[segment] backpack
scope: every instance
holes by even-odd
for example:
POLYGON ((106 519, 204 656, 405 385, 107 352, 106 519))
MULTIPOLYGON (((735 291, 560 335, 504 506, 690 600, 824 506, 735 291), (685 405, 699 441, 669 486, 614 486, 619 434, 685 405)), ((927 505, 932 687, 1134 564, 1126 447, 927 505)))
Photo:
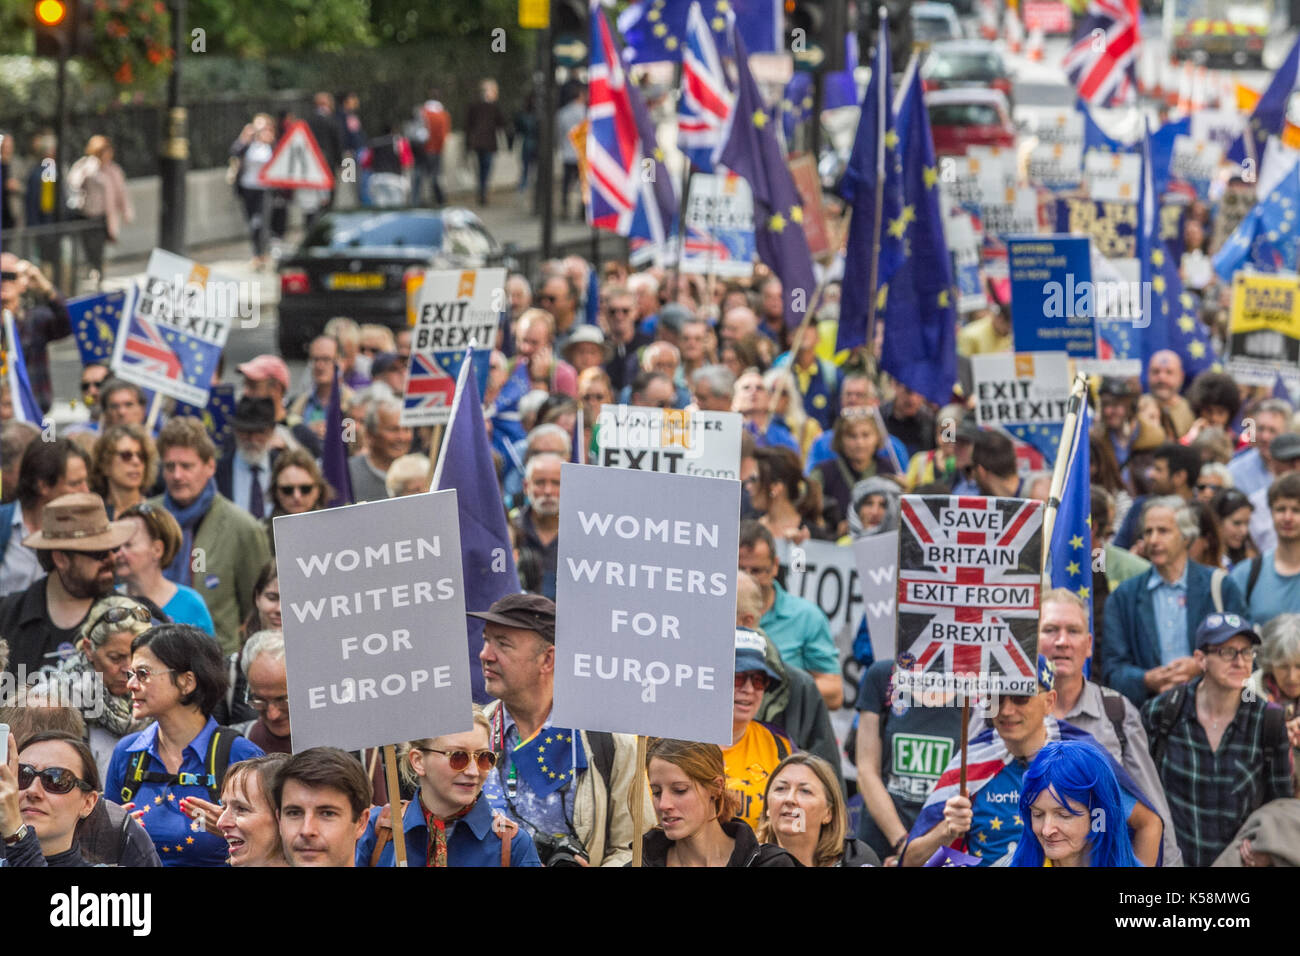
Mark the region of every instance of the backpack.
POLYGON ((1129 750, 1129 744, 1124 729, 1125 708, 1123 695, 1111 688, 1098 685, 1102 693, 1103 708, 1105 715, 1110 722, 1119 741, 1121 748, 1121 765, 1127 757, 1129 750))
POLYGON ((1250 599, 1259 577, 1262 569, 1263 559, 1263 555, 1255 555, 1250 561, 1248 576, 1245 592, 1245 603, 1249 606, 1250 599))
MULTIPOLYGON (((1154 715, 1153 730, 1150 739, 1150 751, 1158 773, 1160 772, 1162 758, 1166 749, 1169 736, 1184 706, 1190 684, 1183 684, 1171 691, 1154 715)), ((1263 736, 1262 747, 1264 754, 1266 779, 1271 777, 1272 752, 1281 744, 1288 741, 1284 711, 1279 707, 1266 705, 1262 728, 1263 736)))
POLYGON ((219 803, 222 784, 230 762, 230 755, 234 740, 242 736, 235 728, 220 726, 215 729, 210 738, 203 762, 208 772, 203 775, 184 772, 171 774, 145 770, 149 756, 148 751, 138 751, 131 758, 121 792, 121 803, 131 803, 143 782, 158 783, 183 786, 203 786, 207 788, 212 803, 219 803))

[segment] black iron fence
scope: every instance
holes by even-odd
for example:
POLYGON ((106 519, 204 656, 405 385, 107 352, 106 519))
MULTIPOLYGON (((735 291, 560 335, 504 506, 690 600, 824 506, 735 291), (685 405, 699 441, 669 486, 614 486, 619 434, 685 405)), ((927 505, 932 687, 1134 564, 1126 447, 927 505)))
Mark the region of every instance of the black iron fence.
POLYGON ((59 291, 68 297, 93 290, 97 285, 98 277, 92 274, 93 262, 91 257, 99 250, 103 250, 105 229, 102 221, 75 219, 63 222, 28 227, 6 231, 3 237, 4 251, 11 252, 41 268, 49 277, 59 291))

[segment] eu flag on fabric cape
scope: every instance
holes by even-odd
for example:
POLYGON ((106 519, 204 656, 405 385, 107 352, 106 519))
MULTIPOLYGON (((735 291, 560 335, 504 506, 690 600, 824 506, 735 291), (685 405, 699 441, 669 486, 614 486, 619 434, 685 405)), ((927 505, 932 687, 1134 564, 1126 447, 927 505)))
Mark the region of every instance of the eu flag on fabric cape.
MULTIPOLYGON (((686 40, 688 13, 692 0, 637 0, 618 17, 618 28, 626 41, 622 59, 629 64, 655 62, 679 62, 682 58, 686 40)), ((781 16, 779 0, 698 0, 704 18, 714 36, 714 41, 722 56, 735 55, 729 28, 734 21, 747 49, 752 53, 781 53, 784 49, 784 39, 781 35, 781 16)))
MULTIPOLYGON (((510 536, 484 422, 483 410, 475 376, 469 374, 474 349, 469 349, 461 368, 450 422, 446 430, 431 490, 457 490, 466 610, 486 611, 496 600, 521 590, 514 562, 510 536)), ((473 700, 481 704, 488 701, 478 655, 483 643, 483 620, 468 617, 468 649, 473 700)))
POLYGON ((517 770, 519 776, 538 796, 545 797, 563 787, 575 775, 575 771, 585 769, 588 763, 580 735, 571 729, 544 727, 530 739, 519 744, 511 754, 511 763, 517 770))
POLYGON ((890 238, 901 240, 904 258, 882 289, 884 300, 879 317, 884 323, 881 368, 895 379, 940 406, 950 400, 957 377, 956 328, 951 260, 944 235, 938 184, 938 171, 917 58, 913 58, 904 86, 896 119, 902 157, 902 205, 897 218, 883 223, 890 238))
POLYGON ((812 303, 817 281, 803 225, 801 200, 782 154, 771 114, 766 109, 748 65, 748 56, 744 42, 737 31, 732 37, 736 49, 737 87, 736 96, 721 150, 713 159, 749 182, 753 196, 755 243, 760 258, 782 282, 785 305, 785 321, 788 328, 799 326, 812 303))
POLYGON ((904 260, 904 237, 891 226, 902 217, 902 170, 894 112, 888 32, 882 22, 850 160, 839 185, 839 194, 851 207, 850 227, 846 245, 836 351, 868 345, 868 315, 873 299, 878 310, 882 304, 881 290, 904 260), (873 255, 878 257, 875 288, 871 288, 871 263, 873 255), (877 187, 882 182, 878 234, 876 230, 877 187))
POLYGON ((1078 595, 1088 607, 1090 632, 1092 628, 1093 603, 1091 594, 1092 574, 1090 456, 1089 436, 1092 414, 1084 402, 1077 419, 1074 434, 1066 437, 1069 442, 1060 449, 1068 458, 1067 470, 1048 548, 1047 565, 1052 588, 1065 588, 1078 595))
POLYGON ((1248 264, 1261 272, 1295 271, 1300 253, 1300 223, 1296 220, 1300 211, 1300 163, 1296 163, 1269 195, 1254 206, 1213 258, 1214 271, 1225 282, 1230 282, 1235 272, 1248 264))

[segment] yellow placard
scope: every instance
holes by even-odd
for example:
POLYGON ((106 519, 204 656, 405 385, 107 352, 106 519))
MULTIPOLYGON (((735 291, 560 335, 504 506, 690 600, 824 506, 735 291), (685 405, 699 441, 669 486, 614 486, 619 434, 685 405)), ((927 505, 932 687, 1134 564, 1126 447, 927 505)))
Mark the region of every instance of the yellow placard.
POLYGON ((1277 332, 1289 338, 1300 340, 1300 277, 1238 274, 1234 278, 1232 296, 1230 334, 1234 336, 1265 330, 1277 332))

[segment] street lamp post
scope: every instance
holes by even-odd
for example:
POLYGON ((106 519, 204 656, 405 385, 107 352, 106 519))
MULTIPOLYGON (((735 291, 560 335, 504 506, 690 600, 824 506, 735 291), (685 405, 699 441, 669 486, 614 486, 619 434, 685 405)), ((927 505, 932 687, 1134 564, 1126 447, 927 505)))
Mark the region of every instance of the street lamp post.
POLYGON ((168 83, 166 130, 160 156, 161 202, 158 246, 179 255, 184 253, 186 176, 189 154, 187 132, 187 110, 180 104, 181 60, 185 34, 186 0, 171 0, 173 57, 172 68, 168 83))

